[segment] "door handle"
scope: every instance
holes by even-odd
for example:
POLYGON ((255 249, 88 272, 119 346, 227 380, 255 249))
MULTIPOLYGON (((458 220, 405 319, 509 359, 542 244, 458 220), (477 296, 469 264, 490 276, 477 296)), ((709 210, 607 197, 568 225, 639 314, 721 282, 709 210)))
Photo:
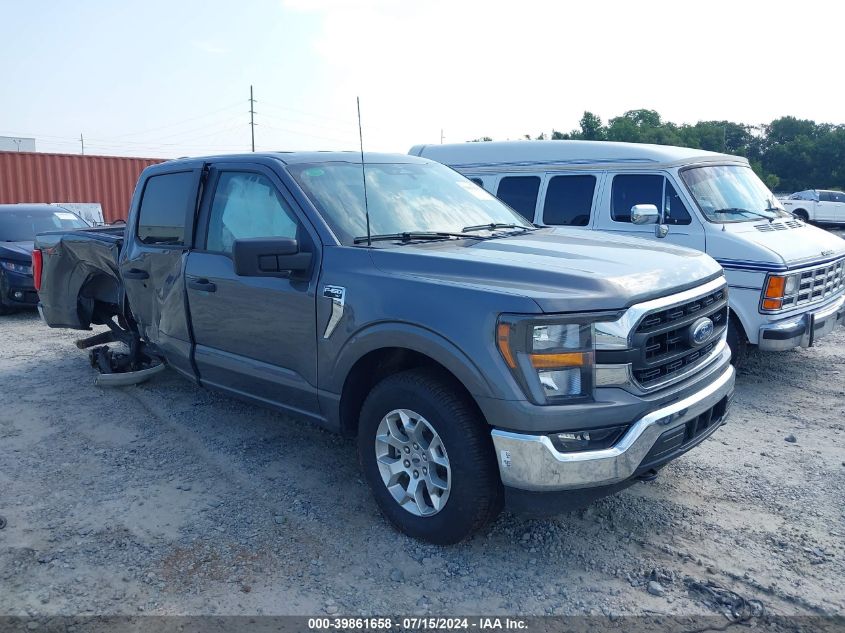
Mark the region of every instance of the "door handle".
POLYGON ((149 278, 149 274, 147 271, 133 268, 123 273, 123 279, 140 280, 145 280, 149 278))
POLYGON ((187 283, 188 288, 200 291, 209 292, 215 292, 217 288, 215 283, 211 282, 207 279, 199 279, 197 280, 189 280, 187 283))

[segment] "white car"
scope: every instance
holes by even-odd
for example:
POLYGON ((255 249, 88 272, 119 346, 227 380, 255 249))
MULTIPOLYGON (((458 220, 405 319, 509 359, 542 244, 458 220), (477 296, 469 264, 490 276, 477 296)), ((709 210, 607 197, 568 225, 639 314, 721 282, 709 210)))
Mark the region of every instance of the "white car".
POLYGON ((784 208, 795 216, 805 221, 823 223, 845 224, 845 193, 840 191, 824 190, 806 190, 792 194, 786 199, 782 201, 784 208))
MULTIPOLYGON (((641 144, 587 141, 516 141, 414 146, 409 153, 444 163, 509 204, 537 225, 562 227, 568 231, 592 230, 635 236, 705 251, 723 266, 729 285, 730 325, 727 340, 738 362, 749 343, 769 352, 810 346, 845 320, 845 240, 791 216, 753 171, 745 158, 687 148, 641 144)), ((671 331, 667 324, 668 344, 687 333, 671 331)))

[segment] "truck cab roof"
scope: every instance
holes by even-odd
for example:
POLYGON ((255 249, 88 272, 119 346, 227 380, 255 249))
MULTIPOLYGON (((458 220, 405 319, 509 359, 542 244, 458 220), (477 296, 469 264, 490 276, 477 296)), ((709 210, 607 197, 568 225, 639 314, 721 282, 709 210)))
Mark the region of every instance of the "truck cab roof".
MULTIPOLYGON (((182 164, 187 166, 202 163, 213 163, 262 162, 269 159, 280 162, 285 165, 312 163, 342 162, 357 164, 361 164, 361 153, 357 151, 277 151, 275 152, 263 152, 179 158, 154 165, 148 168, 150 172, 161 171, 171 171, 173 167, 182 164)), ((364 162, 373 164, 380 163, 415 163, 420 164, 429 162, 425 159, 403 154, 364 152, 364 162)))

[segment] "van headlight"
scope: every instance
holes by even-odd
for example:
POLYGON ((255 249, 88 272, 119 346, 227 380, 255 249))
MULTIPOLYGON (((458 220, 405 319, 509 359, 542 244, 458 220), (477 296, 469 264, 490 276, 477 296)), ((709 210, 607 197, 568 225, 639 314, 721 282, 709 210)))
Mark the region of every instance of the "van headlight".
POLYGON ((764 285, 760 308, 760 312, 772 312, 780 310, 786 305, 793 305, 797 302, 789 299, 796 299, 800 289, 800 279, 801 275, 797 273, 788 275, 769 274, 764 285))
MULTIPOLYGON (((592 399, 595 382, 595 321, 602 320, 600 315, 569 315, 558 317, 523 317, 512 315, 504 315, 498 320, 496 335, 497 346, 507 366, 528 397, 537 404, 557 404, 592 399)), ((615 314, 606 318, 611 319, 619 316, 615 314)))

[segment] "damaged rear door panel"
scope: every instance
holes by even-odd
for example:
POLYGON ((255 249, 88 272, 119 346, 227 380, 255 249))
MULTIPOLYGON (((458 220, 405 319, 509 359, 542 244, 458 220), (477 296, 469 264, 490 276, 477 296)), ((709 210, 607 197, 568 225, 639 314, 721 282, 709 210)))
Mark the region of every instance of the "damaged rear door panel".
POLYGON ((152 346, 159 349, 173 367, 185 375, 196 378, 191 359, 191 335, 184 280, 184 271, 188 252, 192 244, 195 213, 203 173, 202 162, 195 165, 187 164, 184 170, 152 175, 136 190, 132 205, 139 210, 130 220, 135 226, 128 227, 126 242, 120 256, 119 270, 124 283, 128 308, 135 320, 141 335, 152 346))

